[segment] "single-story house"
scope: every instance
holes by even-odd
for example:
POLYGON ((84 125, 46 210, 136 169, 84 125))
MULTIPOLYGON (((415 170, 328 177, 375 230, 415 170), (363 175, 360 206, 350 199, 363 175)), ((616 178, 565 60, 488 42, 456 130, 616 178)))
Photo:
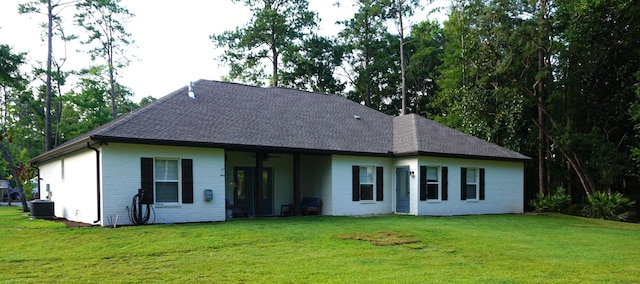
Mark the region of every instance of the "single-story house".
POLYGON ((109 226, 118 219, 118 224, 131 224, 128 216, 135 205, 131 199, 144 188, 143 204, 149 204, 155 214, 151 220, 157 223, 225 221, 229 204, 242 210, 241 216, 278 216, 287 204, 292 214, 300 214, 301 199, 314 196, 322 201, 321 214, 333 216, 383 214, 443 215, 523 213, 524 165, 528 157, 413 114, 390 116, 338 96, 274 87, 260 87, 206 80, 199 80, 141 108, 32 159, 31 163, 38 167, 41 192, 40 198, 54 201, 55 216, 73 221, 109 226))

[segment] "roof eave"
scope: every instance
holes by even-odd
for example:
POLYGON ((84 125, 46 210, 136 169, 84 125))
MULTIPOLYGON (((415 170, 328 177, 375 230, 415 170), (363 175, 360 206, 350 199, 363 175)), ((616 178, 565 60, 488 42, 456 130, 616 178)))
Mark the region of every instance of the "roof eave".
POLYGON ((450 158, 456 158, 478 160, 490 160, 497 161, 520 162, 527 162, 531 160, 531 157, 523 156, 522 158, 512 157, 485 156, 478 155, 460 154, 444 153, 421 151, 416 151, 412 152, 395 153, 393 157, 423 156, 441 157, 450 158))
POLYGON ((385 157, 391 157, 394 155, 390 152, 385 153, 373 152, 366 152, 339 150, 323 149, 316 149, 288 147, 257 145, 208 142, 182 141, 178 140, 168 140, 148 139, 120 137, 93 135, 90 139, 104 142, 151 145, 174 146, 199 147, 212 148, 219 148, 232 151, 252 151, 259 152, 282 153, 299 153, 308 154, 327 155, 331 154, 344 155, 368 156, 385 157))
POLYGON ((99 141, 95 141, 89 137, 85 138, 77 141, 70 144, 61 146, 62 147, 55 148, 40 155, 39 155, 28 161, 30 165, 31 164, 36 164, 66 155, 70 153, 75 152, 79 150, 99 143, 99 141))

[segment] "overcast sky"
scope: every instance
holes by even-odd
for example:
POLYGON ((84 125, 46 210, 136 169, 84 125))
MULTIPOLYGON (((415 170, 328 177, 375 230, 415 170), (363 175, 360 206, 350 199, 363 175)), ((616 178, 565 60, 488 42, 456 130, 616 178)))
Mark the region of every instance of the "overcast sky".
MULTIPOLYGON (((170 93, 199 79, 209 79, 218 80, 227 73, 226 67, 220 65, 217 57, 222 54, 222 50, 216 50, 209 36, 244 25, 252 18, 249 9, 239 4, 234 4, 228 0, 156 0, 152 1, 132 0, 122 0, 121 4, 136 16, 125 27, 135 41, 135 47, 129 47, 129 53, 135 56, 129 67, 119 71, 119 82, 133 90, 135 96, 132 100, 137 103, 142 97, 151 96, 158 98, 170 93)), ((46 15, 19 15, 17 11, 18 4, 29 0, 0 0, 0 44, 9 44, 15 52, 28 52, 28 57, 32 65, 37 61, 46 62, 46 44, 41 41, 42 30, 38 24, 46 21, 46 15)), ((339 1, 343 4, 339 7, 334 6, 335 0, 310 0, 310 9, 318 12, 321 20, 319 33, 326 36, 337 34, 342 28, 334 22, 351 18, 355 10, 350 1, 339 1)), ((89 65, 89 58, 85 53, 76 51, 84 47, 77 45, 66 47, 67 61, 62 70, 78 69, 89 65)), ((426 13, 422 13, 411 19, 412 24, 426 19, 426 13)), ((74 10, 68 7, 65 16, 70 22, 74 10)), ((64 49, 56 49, 56 57, 63 56, 64 49)))

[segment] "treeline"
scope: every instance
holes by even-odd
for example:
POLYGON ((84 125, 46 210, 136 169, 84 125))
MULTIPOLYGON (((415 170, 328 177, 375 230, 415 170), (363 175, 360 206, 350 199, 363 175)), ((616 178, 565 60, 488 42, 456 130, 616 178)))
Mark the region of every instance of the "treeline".
MULTIPOLYGON (((639 201, 640 125, 640 47, 640 3, 632 0, 536 1, 497 0, 455 0, 442 10, 448 15, 444 22, 430 21, 429 16, 417 22, 410 22, 430 1, 406 0, 364 0, 342 1, 340 5, 353 5, 356 14, 339 22, 342 31, 333 36, 318 35, 320 15, 309 8, 309 0, 231 0, 250 8, 253 17, 245 26, 210 36, 214 47, 224 49, 219 60, 229 67, 229 74, 222 79, 260 85, 266 84, 340 95, 391 115, 415 113, 532 157, 532 162, 526 165, 527 195, 539 209, 552 208, 554 196, 563 201, 568 197, 572 204, 589 204, 593 198, 629 209, 630 200, 614 201, 615 192, 639 201)), ((115 81, 112 72, 127 65, 125 48, 133 40, 118 20, 110 27, 122 37, 103 38, 101 33, 82 39, 64 34, 53 12, 52 35, 62 40, 80 40, 92 49, 94 64, 83 70, 63 71, 61 58, 52 57, 51 68, 35 71, 28 76, 5 66, 24 65, 24 54, 15 54, 6 46, 2 50, 3 131, 14 133, 13 152, 26 148, 25 158, 41 153, 47 141, 57 145, 137 107, 130 99, 132 93, 115 81), (68 81, 68 75, 80 78, 74 91, 61 95, 57 86, 68 81), (51 140, 46 139, 46 121, 51 121, 51 140), (50 75, 52 84, 38 84, 45 75, 50 75), (29 86, 40 85, 36 94, 24 90, 29 86), (51 95, 51 106, 47 107, 48 91, 51 95), (118 44, 110 49, 105 43, 118 44)), ((88 21, 104 14, 111 20, 134 16, 115 0, 75 1, 77 25, 90 32, 106 21, 88 21)), ((52 12, 47 0, 37 0, 21 6, 21 12, 52 12)), ((579 207, 565 205, 562 210, 596 216, 579 207)))
MULTIPOLYGON (((527 166, 527 199, 534 199, 537 193, 536 209, 548 209, 554 195, 569 197, 573 204, 589 204, 591 199, 603 198, 618 210, 629 210, 633 203, 628 199, 616 202, 615 192, 640 200, 638 184, 640 108, 638 104, 640 65, 640 3, 632 0, 596 0, 574 1, 454 0, 446 10, 449 18, 441 24, 427 19, 411 26, 404 20, 428 1, 360 0, 342 4, 355 6, 357 10, 353 17, 340 22, 343 31, 332 37, 318 36, 318 14, 309 10, 308 0, 236 0, 251 8, 254 16, 246 26, 210 36, 216 46, 227 49, 220 59, 231 68, 227 79, 257 84, 268 84, 342 95, 388 114, 416 113, 535 158, 527 166)), ((590 215, 588 209, 566 205, 561 210, 590 215)))
MULTIPOLYGON (((66 142, 107 122, 133 110, 155 99, 151 97, 144 98, 139 104, 129 100, 133 95, 129 88, 118 83, 116 71, 129 65, 128 47, 134 42, 124 25, 133 15, 116 0, 81 0, 69 1, 31 0, 17 6, 16 11, 21 14, 30 14, 41 19, 41 31, 34 25, 32 37, 43 33, 43 41, 47 47, 46 54, 29 56, 37 58, 46 58, 45 62, 39 63, 27 73, 27 53, 12 50, 10 43, 0 43, 0 107, 2 124, 0 130, 0 148, 4 162, 0 164, 0 179, 9 179, 12 186, 24 191, 27 197, 34 185, 31 181, 35 176, 35 170, 26 163, 31 158, 66 142), (67 55, 66 44, 79 43, 81 47, 80 54, 86 54, 88 63, 84 68, 73 70, 66 68, 67 55), (78 32, 73 35, 70 30, 78 32)), ((28 210, 23 197, 23 210, 28 210)))

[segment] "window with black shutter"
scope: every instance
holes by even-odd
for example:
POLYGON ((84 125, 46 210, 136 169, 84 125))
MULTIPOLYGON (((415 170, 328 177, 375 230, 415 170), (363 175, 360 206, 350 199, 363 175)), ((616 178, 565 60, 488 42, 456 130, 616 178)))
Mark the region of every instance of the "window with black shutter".
POLYGON ((441 188, 442 192, 441 196, 441 200, 448 200, 448 167, 441 167, 441 173, 442 181, 441 188))
POLYGON ((352 201, 383 201, 383 167, 363 166, 352 166, 352 201))
POLYGON ((423 200, 427 200, 427 167, 425 166, 420 166, 419 178, 420 180, 420 200, 425 201, 423 200))
POLYGON ((481 200, 485 200, 485 170, 484 168, 480 168, 479 171, 479 199, 481 200))
POLYGON ((359 201, 360 199, 360 182, 359 178, 360 172, 359 166, 352 166, 352 201, 359 201))
POLYGON ((384 184, 383 177, 383 167, 377 167, 376 170, 376 201, 383 201, 384 194, 383 191, 383 182, 384 184))
POLYGON ((485 200, 485 187, 484 182, 485 169, 481 168, 461 168, 461 200, 485 200))
POLYGON ((193 190, 193 159, 187 159, 144 158, 141 158, 141 188, 144 193, 142 199, 142 204, 151 204, 194 203, 193 190))
POLYGON ((141 188, 143 191, 143 195, 141 203, 144 204, 153 204, 154 202, 154 158, 141 158, 141 188))
POLYGON ((420 166, 420 200, 424 201, 427 200, 448 200, 448 167, 428 166, 420 166))
POLYGON ((182 179, 182 203, 194 203, 193 194, 193 159, 181 159, 182 179))

